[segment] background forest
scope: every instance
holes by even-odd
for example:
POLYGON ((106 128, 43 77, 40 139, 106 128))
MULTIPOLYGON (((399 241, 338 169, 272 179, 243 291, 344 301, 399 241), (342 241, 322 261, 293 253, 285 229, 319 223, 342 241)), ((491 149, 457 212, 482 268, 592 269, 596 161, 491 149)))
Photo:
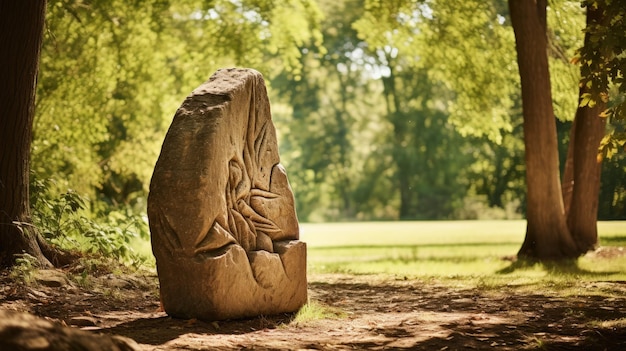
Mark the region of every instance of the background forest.
MULTIPOLYGON (((145 213, 148 185, 162 142, 175 111, 186 96, 219 68, 236 66, 256 68, 264 75, 268 87, 282 156, 296 199, 300 221, 388 220, 405 219, 507 219, 524 217, 525 195, 521 99, 514 38, 506 1, 294 0, 183 0, 177 1, 49 0, 36 97, 31 189, 35 223, 51 241, 71 241, 71 231, 86 233, 95 248, 125 256, 125 241, 136 235, 148 235, 145 213)), ((579 1, 549 1, 550 70, 562 161, 566 156, 570 127, 577 108, 580 66, 572 62, 583 42, 586 15, 579 1)), ((598 219, 626 219, 626 156, 622 152, 603 159, 598 219)))

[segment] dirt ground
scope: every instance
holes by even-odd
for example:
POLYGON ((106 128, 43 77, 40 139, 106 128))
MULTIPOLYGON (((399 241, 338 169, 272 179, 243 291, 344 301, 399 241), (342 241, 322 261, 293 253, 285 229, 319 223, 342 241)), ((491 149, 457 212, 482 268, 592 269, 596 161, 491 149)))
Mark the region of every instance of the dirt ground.
MULTIPOLYGON (((612 282, 576 283, 579 289, 596 292, 561 297, 553 291, 535 291, 514 286, 502 288, 482 287, 478 289, 455 288, 433 280, 415 280, 383 276, 331 274, 309 276, 309 298, 327 312, 327 317, 297 322, 292 314, 233 321, 209 322, 172 319, 159 310, 157 278, 154 274, 134 275, 105 274, 95 278, 84 277, 63 282, 63 275, 72 276, 72 271, 65 270, 59 279, 42 280, 31 284, 16 284, 6 273, 0 276, 0 308, 27 312, 63 324, 99 333, 120 335, 134 339, 143 350, 492 350, 542 349, 547 350, 626 350, 626 282, 612 282)), ((53 272, 44 272, 44 276, 54 276, 53 272)))

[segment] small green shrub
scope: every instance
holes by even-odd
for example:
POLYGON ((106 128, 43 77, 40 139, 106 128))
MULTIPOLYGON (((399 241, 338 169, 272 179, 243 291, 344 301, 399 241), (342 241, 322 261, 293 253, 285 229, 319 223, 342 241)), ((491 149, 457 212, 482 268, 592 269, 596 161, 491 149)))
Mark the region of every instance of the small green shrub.
POLYGON ((130 243, 137 237, 147 237, 149 232, 146 223, 130 209, 106 210, 109 212, 92 213, 89 199, 71 190, 57 196, 51 195, 49 190, 53 181, 43 181, 35 179, 31 185, 34 196, 30 199, 33 206, 33 223, 48 242, 63 249, 76 250, 89 253, 95 253, 114 258, 134 266, 140 266, 145 262, 146 258, 136 254, 131 247, 130 243))

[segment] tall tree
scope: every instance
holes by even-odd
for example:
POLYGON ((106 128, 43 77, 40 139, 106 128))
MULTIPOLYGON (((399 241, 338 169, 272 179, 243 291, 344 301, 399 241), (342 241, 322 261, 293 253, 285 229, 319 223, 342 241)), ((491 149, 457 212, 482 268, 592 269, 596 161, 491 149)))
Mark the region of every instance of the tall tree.
POLYGON ((0 79, 3 83, 0 87, 0 149, 0 266, 6 267, 14 263, 17 254, 27 253, 35 257, 41 264, 50 266, 52 257, 45 257, 53 252, 44 242, 38 233, 30 224, 29 197, 29 166, 34 110, 35 91, 46 6, 46 0, 20 1, 0 0, 0 79))
MULTIPOLYGON (((398 219, 432 219, 451 218, 469 187, 463 181, 466 177, 467 169, 473 158, 467 146, 470 140, 463 140, 459 128, 454 128, 455 123, 450 102, 460 100, 460 94, 450 88, 449 82, 431 64, 432 51, 423 42, 424 31, 429 27, 423 24, 433 18, 432 3, 427 6, 420 3, 396 0, 395 1, 366 1, 365 14, 353 25, 359 36, 367 45, 366 53, 380 72, 386 114, 385 118, 390 127, 387 144, 390 149, 389 155, 393 162, 390 168, 394 171, 395 188, 393 193, 398 195, 398 219)), ((480 27, 488 16, 481 16, 476 26, 480 27)), ((446 29, 455 28, 455 24, 445 23, 446 29)), ((496 133, 501 128, 497 125, 492 131, 496 133)), ((462 59, 454 54, 456 63, 462 59)), ((472 77, 482 76, 480 72, 471 72, 478 73, 472 77)), ((494 80, 494 75, 484 74, 494 80)))
POLYGON ((600 213, 607 219, 617 219, 626 217, 626 194, 623 177, 626 143, 626 84, 624 84, 624 73, 626 69, 626 56, 622 54, 626 49, 626 37, 624 33, 626 29, 626 4, 622 1, 600 0, 585 0, 581 3, 586 7, 589 14, 585 34, 588 39, 580 51, 581 75, 581 85, 587 89, 587 93, 581 98, 581 105, 602 105, 606 102, 608 107, 600 115, 607 123, 606 134, 600 143, 600 150, 604 165, 602 184, 602 200, 600 213))
MULTIPOLYGON (((598 158, 598 149, 605 132, 605 119, 599 117, 608 105, 602 100, 590 102, 590 88, 585 84, 581 84, 579 93, 580 103, 576 113, 570 136, 570 141, 564 176, 564 183, 570 185, 563 194, 565 203, 568 227, 581 253, 594 249, 598 242, 597 223, 598 207, 600 184, 601 162, 598 158)), ((602 21, 602 12, 597 8, 587 7, 587 28, 602 21)), ((591 36, 588 31, 585 36, 584 46, 590 46, 591 36)), ((581 66, 581 73, 584 74, 584 66, 581 66)))
POLYGON ((522 94, 527 193, 527 230, 525 240, 517 255, 524 257, 530 257, 542 259, 559 259, 578 256, 579 252, 567 226, 561 189, 555 117, 553 110, 547 51, 547 7, 546 0, 523 1, 509 0, 510 15, 515 35, 522 94))
POLYGON ((378 181, 365 185, 363 181, 381 177, 380 164, 384 157, 380 156, 381 150, 374 150, 375 139, 384 133, 379 129, 378 100, 378 87, 364 72, 364 67, 369 58, 364 53, 364 42, 358 39, 355 30, 350 26, 363 12, 362 0, 321 1, 317 2, 325 16, 321 26, 324 40, 324 50, 311 46, 303 48, 301 79, 296 79, 288 74, 283 74, 272 81, 272 87, 278 90, 280 98, 294 110, 285 116, 275 115, 279 129, 288 129, 289 133, 281 136, 281 146, 284 150, 283 161, 289 166, 290 180, 295 193, 299 216, 303 220, 338 220, 360 218, 371 218, 371 202, 377 202, 374 194, 384 181, 378 181))

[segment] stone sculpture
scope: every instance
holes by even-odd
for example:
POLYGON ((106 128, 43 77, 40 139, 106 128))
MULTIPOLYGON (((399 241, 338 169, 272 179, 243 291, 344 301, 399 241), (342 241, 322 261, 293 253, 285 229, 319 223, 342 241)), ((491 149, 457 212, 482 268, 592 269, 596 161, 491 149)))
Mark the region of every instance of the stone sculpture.
POLYGON ((153 252, 156 258, 163 307, 171 317, 210 320, 231 319, 296 311, 307 302, 306 264, 306 244, 299 240, 299 228, 295 210, 294 199, 285 170, 280 164, 275 129, 271 119, 270 106, 262 74, 251 69, 224 69, 218 71, 206 82, 192 92, 178 109, 165 138, 151 181, 148 202, 148 213, 153 252))

